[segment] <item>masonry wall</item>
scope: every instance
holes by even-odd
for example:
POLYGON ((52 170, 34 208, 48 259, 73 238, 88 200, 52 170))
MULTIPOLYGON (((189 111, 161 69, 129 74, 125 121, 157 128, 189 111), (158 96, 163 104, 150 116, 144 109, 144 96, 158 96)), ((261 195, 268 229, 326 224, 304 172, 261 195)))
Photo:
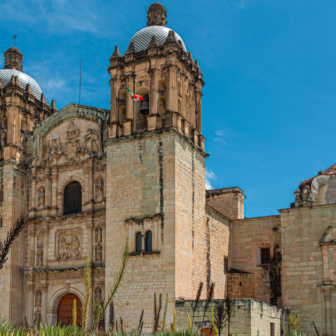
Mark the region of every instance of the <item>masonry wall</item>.
POLYGON ((156 230, 162 230, 159 236, 159 253, 153 254, 130 255, 125 278, 115 298, 115 313, 117 317, 121 314, 128 328, 135 328, 142 310, 145 309, 144 322, 145 327, 151 325, 153 300, 154 293, 162 293, 164 298, 168 292, 169 298, 169 306, 167 323, 172 321, 172 315, 175 296, 175 210, 175 149, 176 133, 167 133, 159 136, 137 137, 129 141, 110 142, 106 147, 107 159, 106 224, 106 293, 110 288, 121 263, 122 252, 127 236, 130 240, 131 252, 135 251, 135 234, 143 229, 143 220, 158 214, 163 216, 156 230), (126 228, 125 221, 131 218, 137 219, 135 223, 126 228), (129 234, 132 229, 134 234, 129 234))
POLYGON ((228 281, 228 294, 232 299, 245 298, 249 298, 256 299, 255 286, 255 278, 254 273, 230 273, 227 275, 228 281))
MULTIPOLYGON (((9 257, 0 273, 0 314, 13 323, 18 324, 22 323, 24 317, 23 304, 24 293, 23 282, 24 246, 25 232, 23 231, 14 243, 9 254, 9 257)), ((1 237, 0 239, 3 244, 9 230, 20 216, 26 214, 26 172, 23 166, 9 162, 3 162, 3 185, 2 222, 3 226, 0 230, 1 237)))
POLYGON ((206 203, 220 212, 224 215, 231 219, 240 219, 244 218, 244 201, 245 197, 243 192, 240 188, 236 187, 226 188, 210 190, 206 190, 206 203))
POLYGON ((281 230, 280 216, 270 216, 268 217, 264 217, 236 220, 231 222, 230 241, 229 268, 233 268, 254 274, 255 282, 256 299, 263 302, 270 303, 272 293, 272 289, 270 284, 269 269, 267 265, 261 266, 260 253, 260 248, 269 247, 271 259, 275 258, 277 251, 281 246, 281 238, 280 234, 281 230))
POLYGON ((282 242, 282 253, 283 257, 282 268, 282 282, 283 304, 292 310, 298 312, 303 323, 301 330, 303 332, 316 333, 311 322, 315 323, 320 333, 334 334, 336 330, 336 322, 335 315, 330 312, 336 305, 336 297, 333 293, 332 286, 323 286, 323 264, 322 247, 319 246, 319 242, 329 226, 335 226, 336 220, 336 206, 328 205, 321 206, 307 207, 292 209, 281 210, 282 242))
MULTIPOLYGON (((237 328, 239 336, 254 336, 258 335, 258 330, 260 336, 270 336, 270 324, 274 322, 275 331, 275 335, 279 336, 289 331, 287 322, 288 318, 288 312, 279 308, 251 299, 234 299, 232 302, 232 316, 230 326, 230 333, 235 336, 237 328)), ((180 330, 188 330, 188 315, 192 318, 192 308, 196 302, 192 300, 176 301, 177 329, 180 330)), ((211 305, 215 310, 218 300, 213 300, 205 315, 204 324, 202 323, 203 321, 204 309, 205 301, 201 301, 196 311, 193 326, 194 331, 212 327, 211 322, 211 305)), ((226 324, 221 333, 221 335, 228 336, 228 326, 226 324)))

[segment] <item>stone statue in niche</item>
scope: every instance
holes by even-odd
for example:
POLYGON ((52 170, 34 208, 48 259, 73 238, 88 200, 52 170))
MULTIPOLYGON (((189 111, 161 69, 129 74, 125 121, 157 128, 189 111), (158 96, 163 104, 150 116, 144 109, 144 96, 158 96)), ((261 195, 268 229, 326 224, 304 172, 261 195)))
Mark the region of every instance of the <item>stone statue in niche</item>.
POLYGON ((43 247, 43 234, 44 233, 40 232, 37 237, 37 248, 42 249, 43 247))
POLYGON ((66 133, 66 136, 67 140, 71 140, 76 138, 80 135, 80 131, 78 127, 75 125, 73 121, 72 120, 69 124, 68 129, 66 133))
POLYGON ((68 234, 60 237, 59 241, 58 254, 58 258, 61 259, 77 258, 80 254, 79 250, 80 244, 79 238, 75 236, 70 234, 68 234))
POLYGON ((97 302, 101 302, 102 300, 102 293, 100 288, 96 288, 95 291, 95 299, 97 302))
POLYGON ((86 131, 88 132, 86 136, 85 137, 85 144, 84 146, 90 151, 94 153, 96 153, 99 151, 98 142, 99 138, 97 132, 93 129, 90 128, 86 131))
POLYGON ((104 184, 102 179, 100 177, 97 181, 96 188, 96 198, 103 197, 104 188, 104 184))
POLYGON ((36 265, 38 267, 42 267, 43 265, 43 252, 40 248, 37 252, 36 265))
POLYGON ((44 206, 45 204, 45 190, 44 188, 40 188, 38 194, 38 206, 44 206))
POLYGON ((42 295, 40 291, 37 291, 36 296, 35 303, 35 307, 41 307, 42 295))
POLYGON ((102 247, 99 245, 98 245, 95 250, 95 261, 97 262, 101 262, 102 260, 102 247))
POLYGON ((60 149, 59 139, 53 139, 49 141, 48 148, 48 157, 50 157, 56 154, 57 154, 60 149))
POLYGON ((102 230, 99 226, 99 228, 97 228, 95 233, 96 241, 97 242, 102 242, 102 230))

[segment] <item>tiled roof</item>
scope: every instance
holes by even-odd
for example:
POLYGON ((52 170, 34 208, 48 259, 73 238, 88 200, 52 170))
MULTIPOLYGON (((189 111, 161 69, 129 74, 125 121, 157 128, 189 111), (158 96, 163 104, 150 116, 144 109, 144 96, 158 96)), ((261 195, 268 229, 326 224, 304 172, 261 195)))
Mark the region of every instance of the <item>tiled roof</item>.
POLYGON ((302 182, 299 187, 300 190, 304 190, 302 189, 306 186, 311 187, 311 184, 314 178, 319 175, 331 175, 336 174, 336 163, 324 171, 322 171, 317 175, 302 182))

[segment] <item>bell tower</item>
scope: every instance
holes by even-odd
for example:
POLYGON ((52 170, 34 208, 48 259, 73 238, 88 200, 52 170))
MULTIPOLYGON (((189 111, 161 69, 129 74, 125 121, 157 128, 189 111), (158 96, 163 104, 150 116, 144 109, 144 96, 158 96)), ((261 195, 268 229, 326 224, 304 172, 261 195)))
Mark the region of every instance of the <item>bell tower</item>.
MULTIPOLYGON (((202 240, 201 233, 206 231, 204 216, 205 200, 205 159, 208 155, 204 150, 205 139, 202 133, 202 101, 203 75, 198 63, 187 49, 180 35, 166 26, 166 9, 160 3, 154 3, 148 9, 147 26, 135 33, 122 56, 117 45, 110 59, 108 70, 110 76, 111 98, 110 118, 107 128, 107 141, 105 142, 107 161, 106 181, 108 188, 106 196, 106 235, 110 237, 109 244, 106 248, 106 254, 113 259, 118 257, 118 252, 128 236, 130 244, 130 266, 123 286, 132 286, 137 293, 136 297, 123 290, 123 294, 115 302, 116 309, 123 309, 123 302, 128 302, 128 311, 135 311, 140 306, 152 307, 152 298, 148 298, 148 290, 152 287, 151 280, 155 281, 157 293, 168 293, 169 298, 167 323, 173 322, 174 298, 181 296, 187 299, 192 299, 199 283, 199 279, 206 279, 206 267, 202 268, 198 267, 199 255, 203 255, 202 244, 194 244, 195 240, 202 240), (153 244, 150 249, 145 248, 149 234, 153 244), (135 95, 143 97, 144 101, 134 100, 128 89, 135 95), (146 273, 137 272, 145 264, 146 273)), ((115 264, 106 265, 106 285, 114 280, 108 275, 116 273, 115 264)), ((127 317, 130 323, 137 316, 130 313, 127 317)))

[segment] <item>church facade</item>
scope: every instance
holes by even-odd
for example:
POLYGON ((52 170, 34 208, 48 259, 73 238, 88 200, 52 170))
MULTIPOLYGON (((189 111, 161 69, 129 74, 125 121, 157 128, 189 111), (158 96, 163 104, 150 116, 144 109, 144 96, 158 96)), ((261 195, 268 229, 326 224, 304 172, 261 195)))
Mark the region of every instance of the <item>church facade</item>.
POLYGON ((135 327, 143 308, 149 325, 152 318, 153 293, 161 293, 169 298, 167 322, 171 323, 176 303, 194 298, 200 281, 208 288, 215 282, 215 299, 223 299, 227 294, 236 299, 248 299, 298 311, 304 323, 302 330, 314 332, 313 322, 321 332, 332 335, 336 330, 336 302, 334 264, 334 223, 336 219, 336 168, 331 168, 302 183, 290 208, 281 210, 279 216, 244 218, 244 192, 237 187, 205 191, 205 139, 202 133, 202 100, 203 74, 179 35, 167 27, 167 10, 159 3, 154 3, 147 11, 147 26, 133 36, 123 57, 116 46, 110 60, 111 107, 107 110, 71 103, 58 111, 53 100, 49 106, 37 82, 22 71, 23 54, 13 46, 5 52, 5 67, 0 72, 1 159, 0 166, 0 243, 5 240, 7 232, 21 214, 29 217, 26 229, 15 242, 4 268, 0 273, 0 314, 15 324, 33 323, 41 318, 44 323, 70 323, 68 305, 74 298, 78 301, 79 317, 85 291, 83 276, 84 262, 88 256, 92 264, 93 297, 100 300, 107 296, 121 262, 122 250, 128 237, 130 244, 129 261, 125 277, 114 302, 117 315, 122 315, 128 327, 135 327), (134 101, 127 88, 145 100, 134 101))

